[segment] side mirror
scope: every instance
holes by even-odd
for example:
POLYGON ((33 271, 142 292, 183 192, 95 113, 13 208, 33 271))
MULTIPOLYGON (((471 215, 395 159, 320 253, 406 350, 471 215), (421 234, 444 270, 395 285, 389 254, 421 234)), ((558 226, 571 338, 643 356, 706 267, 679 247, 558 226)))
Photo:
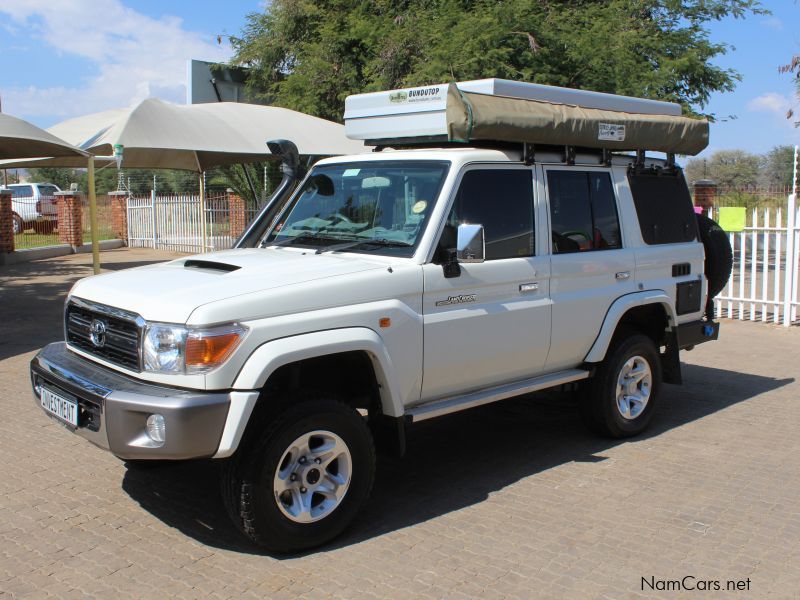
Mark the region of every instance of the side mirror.
POLYGON ((456 258, 459 263, 482 263, 485 259, 485 245, 484 226, 477 224, 462 224, 458 226, 457 235, 456 258))

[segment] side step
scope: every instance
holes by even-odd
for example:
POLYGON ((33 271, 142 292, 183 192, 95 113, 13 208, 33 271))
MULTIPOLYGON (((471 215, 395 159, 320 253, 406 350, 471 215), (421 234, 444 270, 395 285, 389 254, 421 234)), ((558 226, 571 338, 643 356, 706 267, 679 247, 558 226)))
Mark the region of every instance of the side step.
POLYGON ((560 385, 585 379, 589 377, 589 371, 578 369, 572 369, 489 388, 464 395, 450 397, 408 409, 405 413, 412 417, 412 423, 475 407, 520 395, 553 387, 560 385))

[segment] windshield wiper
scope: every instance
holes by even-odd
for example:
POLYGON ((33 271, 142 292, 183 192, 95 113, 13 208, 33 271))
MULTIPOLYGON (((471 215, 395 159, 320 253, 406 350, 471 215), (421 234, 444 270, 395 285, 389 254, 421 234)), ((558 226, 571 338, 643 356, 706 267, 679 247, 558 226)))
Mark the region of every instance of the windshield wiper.
POLYGON ((390 240, 383 238, 379 238, 375 239, 365 239, 347 242, 319 248, 315 251, 317 255, 323 252, 331 252, 342 251, 364 245, 372 245, 377 248, 388 247, 411 247, 413 244, 397 240, 390 240))
POLYGON ((313 241, 330 241, 334 238, 325 237, 309 234, 301 234, 303 235, 291 236, 279 241, 262 242, 261 248, 272 247, 279 247, 289 245, 295 243, 307 243, 313 241))

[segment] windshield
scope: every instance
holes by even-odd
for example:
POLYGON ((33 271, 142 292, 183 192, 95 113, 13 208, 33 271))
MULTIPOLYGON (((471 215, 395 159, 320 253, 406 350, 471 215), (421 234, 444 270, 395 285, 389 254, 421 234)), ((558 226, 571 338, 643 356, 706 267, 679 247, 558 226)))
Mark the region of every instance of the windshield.
POLYGON ((373 161, 320 166, 315 167, 294 199, 282 212, 261 245, 293 245, 315 247, 317 251, 342 250, 388 254, 399 256, 411 256, 424 230, 447 173, 449 164, 444 162, 373 161))

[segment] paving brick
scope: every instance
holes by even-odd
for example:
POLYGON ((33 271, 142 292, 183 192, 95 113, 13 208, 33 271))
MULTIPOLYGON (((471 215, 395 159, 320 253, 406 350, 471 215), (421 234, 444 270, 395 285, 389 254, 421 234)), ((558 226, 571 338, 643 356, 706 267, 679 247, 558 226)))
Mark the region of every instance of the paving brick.
MULTIPOLYGON (((651 432, 637 439, 617 442, 593 438, 581 428, 574 400, 563 394, 546 394, 506 402, 423 424, 412 431, 405 460, 380 458, 374 495, 351 530, 329 547, 297 557, 269 557, 241 539, 225 517, 216 484, 217 468, 213 463, 176 464, 145 471, 132 468, 69 433, 46 418, 31 400, 27 369, 35 349, 60 336, 60 306, 72 280, 90 272, 91 256, 83 255, 0 268, 0 303, 16 318, 0 320, 0 401, 5 417, 0 422, 0 598, 319 598, 638 598, 655 596, 642 588, 641 578, 679 579, 685 575, 723 580, 751 578, 750 597, 790 598, 800 591, 800 469, 796 468, 800 447, 800 330, 724 320, 721 340, 684 354, 684 386, 666 386, 651 432)), ((143 250, 121 250, 100 255, 107 266, 174 257, 143 250)))

